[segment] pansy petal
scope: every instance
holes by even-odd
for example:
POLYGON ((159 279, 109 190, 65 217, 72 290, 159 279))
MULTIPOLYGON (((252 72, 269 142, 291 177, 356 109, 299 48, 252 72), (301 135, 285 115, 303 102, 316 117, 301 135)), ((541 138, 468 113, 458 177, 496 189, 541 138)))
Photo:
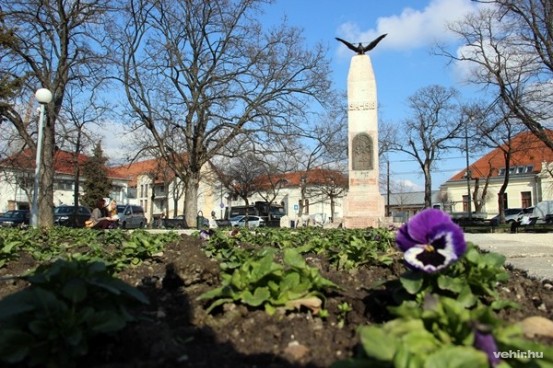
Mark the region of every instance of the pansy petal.
POLYGON ((446 213, 440 210, 430 208, 422 211, 409 220, 409 225, 408 229, 410 237, 422 244, 426 244, 428 241, 428 235, 431 229, 442 224, 453 223, 450 216, 446 213))
POLYGON ((429 244, 431 244, 437 249, 443 249, 448 248, 455 253, 458 257, 465 253, 466 249, 466 243, 462 229, 456 224, 451 222, 441 224, 433 228, 429 233, 429 244))
POLYGON ((447 258, 435 252, 428 252, 423 249, 425 248, 413 247, 404 253, 404 258, 407 263, 412 267, 421 270, 425 272, 432 273, 437 271, 447 266, 447 258))
POLYGON ((494 338, 492 334, 483 332, 476 330, 474 337, 474 347, 486 353, 487 354, 489 363, 493 367, 497 366, 501 361, 497 354, 498 348, 494 338))
POLYGON ((415 240, 410 237, 408 229, 408 223, 405 223, 399 230, 396 236, 396 243, 399 249, 404 252, 408 250, 410 248, 417 245, 418 244, 415 240))

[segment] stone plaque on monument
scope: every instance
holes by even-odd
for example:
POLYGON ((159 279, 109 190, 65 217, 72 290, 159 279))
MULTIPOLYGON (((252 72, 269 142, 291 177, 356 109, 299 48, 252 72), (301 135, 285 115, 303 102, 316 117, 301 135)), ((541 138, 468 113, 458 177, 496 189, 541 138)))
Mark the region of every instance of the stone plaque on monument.
POLYGON ((372 160, 373 154, 373 145, 371 137, 365 133, 360 133, 353 137, 352 144, 352 170, 373 170, 373 164, 372 160))

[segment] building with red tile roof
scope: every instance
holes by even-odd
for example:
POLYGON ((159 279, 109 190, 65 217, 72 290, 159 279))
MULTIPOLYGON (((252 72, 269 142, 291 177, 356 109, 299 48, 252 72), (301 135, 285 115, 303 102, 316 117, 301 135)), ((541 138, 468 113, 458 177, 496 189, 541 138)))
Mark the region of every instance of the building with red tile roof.
MULTIPOLYGON (((129 183, 128 197, 130 203, 142 206, 149 222, 154 221, 160 217, 172 218, 184 214, 184 185, 166 161, 160 158, 155 158, 137 161, 111 168, 116 174, 127 179, 129 183)), ((217 205, 217 192, 211 180, 206 180, 210 172, 202 169, 202 175, 204 179, 200 184, 198 207, 201 212, 209 215, 217 205)))
MULTIPOLYGON (((26 209, 30 208, 30 204, 34 179, 36 156, 30 149, 26 149, 4 159, 0 161, 0 212, 15 209, 26 209)), ((54 204, 59 205, 73 205, 74 192, 75 170, 77 166, 81 167, 88 158, 88 156, 81 154, 77 154, 59 149, 54 152, 54 169, 55 173, 54 182, 54 204)), ((127 179, 116 172, 108 168, 108 177, 112 180, 113 186, 113 190, 111 196, 122 202, 125 200, 127 189, 127 179)), ((81 177, 81 182, 85 179, 81 177)))
MULTIPOLYGON (((509 173, 509 181, 504 197, 504 208, 524 208, 536 205, 539 202, 553 199, 553 181, 552 177, 553 151, 530 132, 522 132, 514 137, 508 144, 492 150, 471 164, 468 169, 470 175, 467 181, 467 169, 458 172, 441 186, 442 199, 452 206, 452 212, 468 211, 469 185, 471 193, 471 210, 475 209, 474 198, 482 201, 482 212, 487 213, 488 217, 498 214, 498 194, 504 182, 507 169, 509 173), (511 151, 508 169, 506 164, 504 152, 511 151)), ((553 131, 550 130, 546 132, 553 138, 553 131)))
MULTIPOLYGON (((184 206, 184 188, 180 180, 162 159, 147 159, 112 168, 112 170, 129 181, 129 203, 143 206, 148 219, 157 220, 162 214, 169 218, 183 214, 184 206)), ((291 172, 273 176, 260 177, 256 187, 266 187, 265 192, 277 191, 273 203, 285 205, 286 212, 295 216, 299 209, 302 180, 306 185, 306 197, 308 201, 304 205, 310 208, 311 213, 325 212, 330 218, 331 195, 337 210, 337 217, 341 217, 342 204, 340 199, 346 192, 341 188, 347 188, 347 177, 340 172, 320 168, 316 168, 305 172, 291 172)), ((215 174, 215 168, 206 164, 207 168, 203 170, 199 193, 198 206, 202 215, 207 218, 211 213, 215 213, 216 217, 223 218, 230 207, 244 205, 244 201, 231 195, 215 174)), ((268 196, 262 196, 258 193, 253 193, 248 202, 266 201, 268 196)))

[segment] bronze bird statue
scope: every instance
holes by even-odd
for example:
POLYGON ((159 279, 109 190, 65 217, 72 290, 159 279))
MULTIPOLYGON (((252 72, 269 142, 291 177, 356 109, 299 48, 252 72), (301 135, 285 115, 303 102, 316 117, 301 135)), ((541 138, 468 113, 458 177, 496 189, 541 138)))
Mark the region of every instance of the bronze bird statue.
POLYGON ((336 37, 336 41, 337 40, 343 43, 350 49, 356 52, 358 53, 356 54, 362 55, 371 50, 388 34, 383 34, 371 42, 366 46, 363 46, 360 42, 357 47, 351 43, 344 40, 340 38, 336 37))

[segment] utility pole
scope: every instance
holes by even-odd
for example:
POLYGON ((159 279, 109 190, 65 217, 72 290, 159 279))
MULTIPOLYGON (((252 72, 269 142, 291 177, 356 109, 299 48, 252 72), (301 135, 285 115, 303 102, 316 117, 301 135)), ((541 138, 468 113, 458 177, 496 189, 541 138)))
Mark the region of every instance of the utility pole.
POLYGON ((468 218, 470 222, 472 220, 472 216, 471 201, 472 203, 471 195, 470 180, 471 176, 469 160, 468 136, 468 124, 465 124, 465 143, 466 165, 466 177, 467 183, 468 205, 468 218))
POLYGON ((388 159, 387 162, 387 197, 386 216, 389 217, 390 215, 390 163, 388 159))

